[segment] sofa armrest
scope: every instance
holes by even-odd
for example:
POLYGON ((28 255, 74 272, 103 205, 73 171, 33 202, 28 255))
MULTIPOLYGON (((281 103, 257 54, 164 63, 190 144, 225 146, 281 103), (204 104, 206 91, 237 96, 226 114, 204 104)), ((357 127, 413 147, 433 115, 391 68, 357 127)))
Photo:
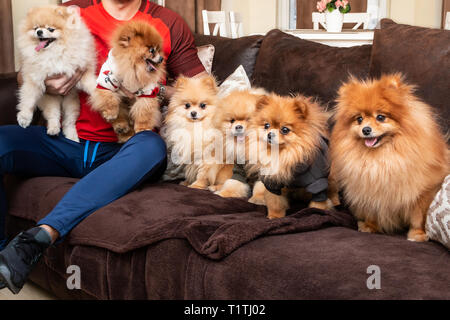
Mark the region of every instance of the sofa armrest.
POLYGON ((13 73, 15 74, 0 75, 0 125, 16 124, 16 116, 17 94, 18 85, 17 82, 17 74, 13 73))

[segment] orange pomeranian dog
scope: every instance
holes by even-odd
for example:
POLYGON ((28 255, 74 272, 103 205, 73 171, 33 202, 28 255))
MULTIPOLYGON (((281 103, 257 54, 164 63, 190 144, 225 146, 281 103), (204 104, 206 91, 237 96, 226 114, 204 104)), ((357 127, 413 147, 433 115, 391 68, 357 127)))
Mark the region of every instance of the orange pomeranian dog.
POLYGON ((175 92, 171 99, 161 132, 162 136, 166 142, 168 150, 168 166, 162 180, 173 180, 173 177, 181 177, 185 179, 182 184, 192 188, 205 189, 211 186, 220 185, 226 180, 226 176, 231 176, 232 165, 226 165, 223 156, 223 141, 222 132, 215 128, 214 119, 219 111, 217 94, 218 90, 214 77, 206 76, 191 78, 180 76, 177 80, 175 86, 175 92), (228 174, 223 173, 223 170, 228 171, 228 174))
POLYGON ((380 80, 365 81, 351 80, 340 88, 336 113, 336 122, 330 142, 332 165, 331 172, 332 180, 336 182, 351 210, 358 220, 359 230, 363 232, 380 232, 391 233, 409 227, 407 238, 412 241, 428 241, 424 228, 426 215, 428 208, 449 170, 448 150, 445 140, 433 118, 431 107, 414 96, 414 88, 403 81, 400 74, 382 76, 380 80))
MULTIPOLYGON (((301 96, 293 97, 283 97, 272 94, 262 97, 258 102, 256 108, 257 112, 252 121, 252 128, 260 131, 257 137, 258 152, 250 150, 250 154, 258 153, 259 158, 254 167, 258 169, 260 178, 265 187, 264 197, 270 219, 284 217, 289 206, 288 195, 293 192, 305 191, 311 197, 309 206, 324 209, 329 209, 333 206, 328 198, 328 176, 329 170, 328 155, 328 147, 326 142, 328 114, 322 110, 318 104, 307 98, 301 96)), ((250 145, 254 145, 255 141, 250 141, 250 145)))
POLYGON ((251 185, 254 185, 253 196, 251 202, 259 204, 264 204, 263 187, 261 190, 261 183, 256 181, 258 175, 254 174, 250 177, 246 169, 248 165, 249 154, 248 156, 250 126, 251 118, 255 115, 257 101, 264 95, 268 93, 261 89, 251 89, 243 91, 234 91, 220 101, 220 114, 216 117, 217 127, 225 134, 225 153, 227 163, 234 163, 233 175, 227 180, 219 191, 213 190, 218 195, 224 197, 249 197, 251 185))
POLYGON ((107 61, 102 66, 97 82, 98 86, 91 98, 92 107, 101 114, 104 119, 111 123, 121 143, 125 142, 136 133, 147 130, 153 130, 161 125, 161 115, 158 98, 159 88, 158 81, 163 80, 165 76, 165 67, 162 49, 163 42, 162 38, 156 29, 148 23, 143 21, 132 21, 119 26, 113 34, 111 44, 112 49, 109 53, 107 61))

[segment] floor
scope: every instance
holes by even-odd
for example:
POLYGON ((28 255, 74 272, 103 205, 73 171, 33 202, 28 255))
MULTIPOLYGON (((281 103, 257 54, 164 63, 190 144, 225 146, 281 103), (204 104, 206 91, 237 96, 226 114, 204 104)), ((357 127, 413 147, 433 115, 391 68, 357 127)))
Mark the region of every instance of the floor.
POLYGON ((51 294, 36 285, 32 281, 26 283, 24 287, 18 295, 12 294, 7 288, 0 290, 0 300, 56 300, 58 299, 51 294))

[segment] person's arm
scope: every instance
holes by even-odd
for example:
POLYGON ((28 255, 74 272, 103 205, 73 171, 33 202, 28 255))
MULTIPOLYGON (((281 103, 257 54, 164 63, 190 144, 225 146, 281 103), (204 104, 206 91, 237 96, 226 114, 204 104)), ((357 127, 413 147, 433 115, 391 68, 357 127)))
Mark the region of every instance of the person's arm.
MULTIPOLYGON (((77 83, 79 82, 85 71, 78 69, 72 77, 68 77, 67 75, 57 75, 49 77, 45 80, 46 89, 46 93, 52 95, 60 95, 64 96, 68 94, 77 83)), ((23 83, 23 76, 21 71, 19 71, 17 77, 19 87, 21 87, 23 83)))

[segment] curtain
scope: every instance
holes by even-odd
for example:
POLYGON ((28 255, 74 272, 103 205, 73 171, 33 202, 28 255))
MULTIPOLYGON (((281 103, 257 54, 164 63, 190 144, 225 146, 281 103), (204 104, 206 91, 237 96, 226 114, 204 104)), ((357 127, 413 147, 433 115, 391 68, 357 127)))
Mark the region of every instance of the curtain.
POLYGON ((176 12, 182 16, 185 20, 193 32, 203 34, 203 27, 202 10, 215 11, 221 11, 221 0, 165 0, 166 7, 176 12))
POLYGON ((446 17, 447 12, 450 12, 450 0, 443 0, 442 18, 442 28, 444 28, 445 27, 446 17))
POLYGON ((14 56, 14 47, 13 30, 12 11, 11 0, 0 0, 0 65, 0 74, 12 73, 15 71, 14 56))
MULTIPOLYGON (((312 13, 317 11, 316 5, 318 1, 316 0, 297 0, 297 29, 313 29, 312 18, 312 13)), ((351 8, 351 12, 367 12, 367 0, 350 0, 351 8)), ((349 27, 344 24, 344 29, 349 27)))

